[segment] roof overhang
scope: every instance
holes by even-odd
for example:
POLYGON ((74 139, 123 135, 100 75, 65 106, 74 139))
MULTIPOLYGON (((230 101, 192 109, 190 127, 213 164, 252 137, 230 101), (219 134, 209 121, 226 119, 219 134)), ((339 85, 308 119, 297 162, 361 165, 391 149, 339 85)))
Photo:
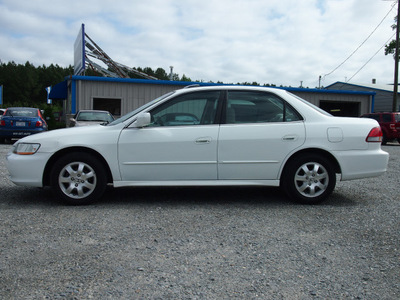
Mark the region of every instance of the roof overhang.
POLYGON ((52 87, 49 95, 49 99, 56 100, 63 100, 68 98, 68 85, 67 80, 65 80, 61 82, 52 87))

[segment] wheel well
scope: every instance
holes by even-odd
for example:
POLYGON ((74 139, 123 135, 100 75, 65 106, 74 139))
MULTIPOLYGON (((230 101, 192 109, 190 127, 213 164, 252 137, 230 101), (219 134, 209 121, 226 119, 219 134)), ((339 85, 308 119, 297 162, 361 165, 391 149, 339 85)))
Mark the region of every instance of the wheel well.
POLYGON ((299 157, 306 154, 320 155, 328 159, 333 164, 335 173, 341 173, 341 169, 339 164, 335 157, 330 153, 327 151, 321 149, 315 148, 311 148, 307 149, 304 149, 300 151, 295 153, 286 161, 285 165, 281 174, 281 179, 284 175, 287 167, 292 160, 296 160, 299 157))
POLYGON ((112 176, 111 171, 104 157, 94 150, 88 148, 82 147, 69 147, 71 148, 66 148, 59 151, 53 154, 53 155, 49 160, 46 165, 43 176, 43 185, 45 186, 49 186, 50 184, 50 176, 51 170, 55 162, 61 157, 66 154, 72 153, 73 152, 88 153, 91 155, 96 157, 105 167, 106 172, 107 176, 107 181, 108 183, 112 183, 112 176))

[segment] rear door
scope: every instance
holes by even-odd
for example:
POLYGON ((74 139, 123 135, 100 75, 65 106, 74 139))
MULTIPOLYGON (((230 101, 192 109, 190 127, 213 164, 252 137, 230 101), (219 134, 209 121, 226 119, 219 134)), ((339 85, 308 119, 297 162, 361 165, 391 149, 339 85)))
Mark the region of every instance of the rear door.
POLYGON ((218 155, 218 172, 220 180, 274 180, 278 178, 278 174, 283 161, 289 153, 304 143, 305 139, 305 127, 301 116, 282 99, 271 93, 247 91, 228 91, 226 106, 226 124, 221 125, 219 138, 218 155))

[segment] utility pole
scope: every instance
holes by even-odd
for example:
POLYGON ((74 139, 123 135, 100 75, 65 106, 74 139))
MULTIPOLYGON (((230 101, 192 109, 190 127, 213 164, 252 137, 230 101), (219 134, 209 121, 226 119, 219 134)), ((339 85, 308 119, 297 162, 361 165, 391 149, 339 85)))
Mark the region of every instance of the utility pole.
POLYGON ((398 88, 399 58, 399 40, 400 24, 399 20, 400 16, 400 5, 399 0, 397 2, 398 7, 396 27, 396 39, 395 60, 395 68, 394 81, 393 100, 392 111, 394 112, 398 111, 397 102, 398 92, 398 88))

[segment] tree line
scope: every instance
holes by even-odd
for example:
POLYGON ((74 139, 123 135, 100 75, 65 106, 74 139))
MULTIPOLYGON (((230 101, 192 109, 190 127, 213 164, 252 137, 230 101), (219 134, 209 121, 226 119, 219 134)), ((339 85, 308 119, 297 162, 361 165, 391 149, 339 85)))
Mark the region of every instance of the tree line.
POLYGON ((17 64, 14 62, 4 63, 0 62, 0 84, 3 88, 3 107, 16 106, 37 106, 40 104, 46 104, 47 94, 46 87, 52 86, 64 80, 65 77, 73 73, 73 67, 71 66, 65 68, 58 65, 42 66, 36 67, 32 64, 28 62, 24 64, 17 64))
MULTIPOLYGON (((0 107, 23 106, 27 106, 36 107, 44 109, 46 105, 47 93, 46 88, 55 85, 74 73, 73 66, 63 67, 52 64, 49 66, 42 65, 37 67, 28 61, 24 64, 17 64, 14 62, 3 63, 0 59, 0 84, 3 88, 2 103, 0 107)), ((162 80, 170 80, 170 75, 162 68, 153 69, 149 67, 142 68, 138 67, 134 69, 162 80)), ((201 80, 193 80, 185 75, 180 76, 174 73, 172 79, 174 81, 197 82, 204 82, 201 80)), ((86 69, 86 75, 91 76, 103 76, 94 70, 86 69)), ((245 82, 236 84, 249 85, 255 85, 259 86, 260 84, 256 82, 245 82)), ((128 75, 132 78, 140 78, 137 74, 131 73, 128 75)), ((264 86, 274 86, 276 85, 264 84, 264 86)), ((216 83, 224 83, 219 81, 216 83)))

